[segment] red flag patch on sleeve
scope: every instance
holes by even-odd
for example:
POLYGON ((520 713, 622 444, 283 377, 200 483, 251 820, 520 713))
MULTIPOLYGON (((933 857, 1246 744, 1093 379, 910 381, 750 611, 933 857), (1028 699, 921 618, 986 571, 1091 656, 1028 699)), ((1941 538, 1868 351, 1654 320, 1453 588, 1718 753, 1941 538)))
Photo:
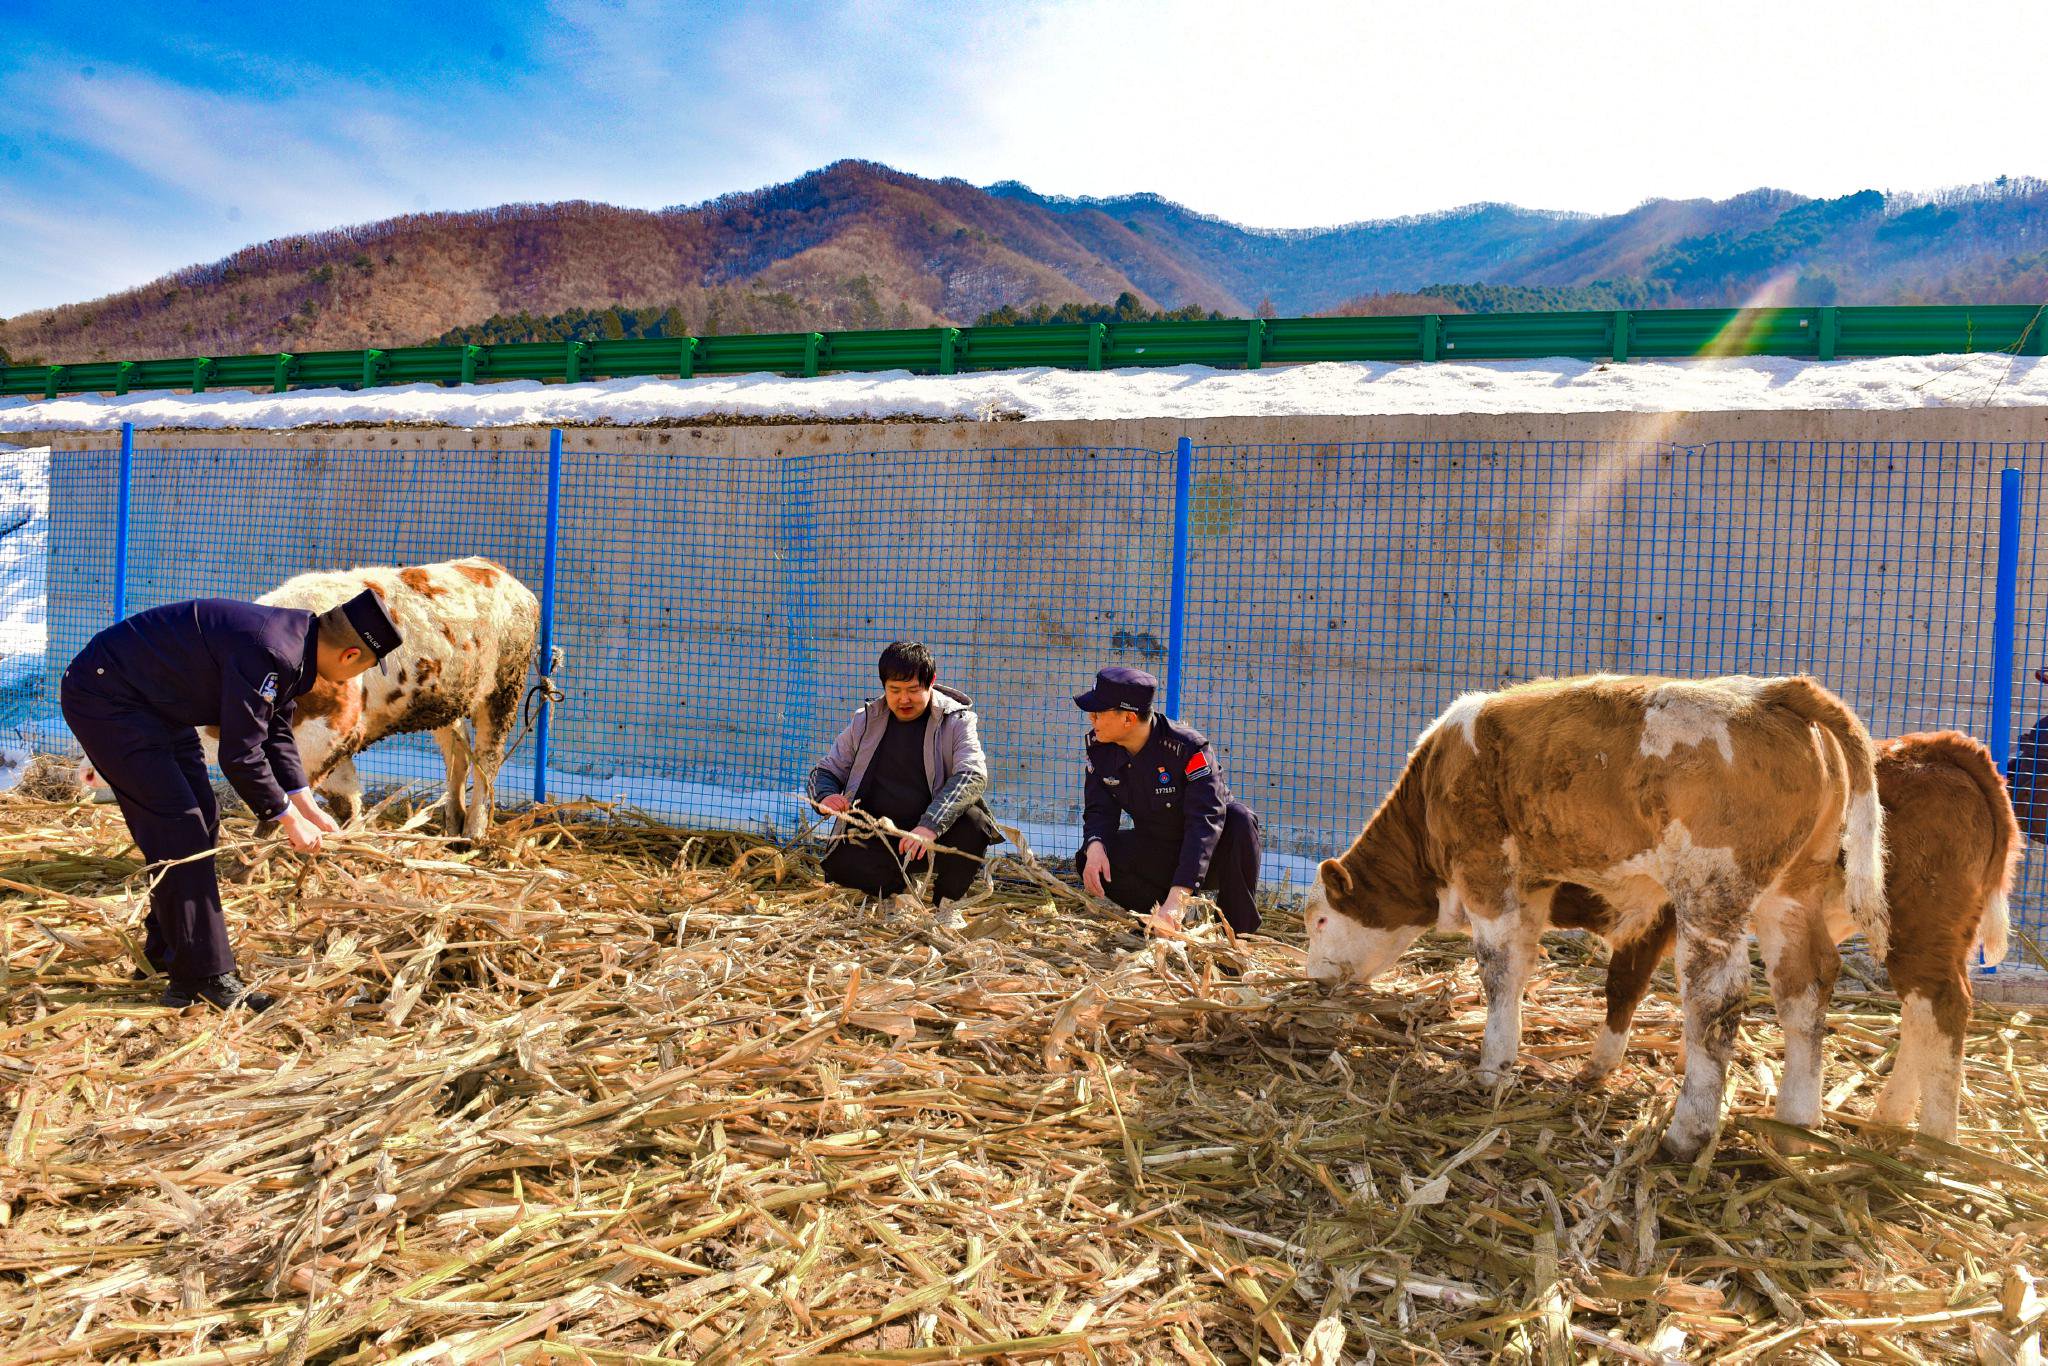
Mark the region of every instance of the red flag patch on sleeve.
POLYGON ((1193 777, 1208 771, 1209 765, 1205 752, 1197 751, 1188 761, 1185 771, 1186 776, 1193 777))

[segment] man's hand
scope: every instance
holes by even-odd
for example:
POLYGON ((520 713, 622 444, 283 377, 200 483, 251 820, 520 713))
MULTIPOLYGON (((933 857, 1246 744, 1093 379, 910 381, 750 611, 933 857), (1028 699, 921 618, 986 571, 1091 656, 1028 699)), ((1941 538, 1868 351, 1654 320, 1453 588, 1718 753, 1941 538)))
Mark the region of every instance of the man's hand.
POLYGON ((323 833, 339 833, 341 826, 309 792, 294 793, 290 799, 294 810, 310 821, 323 833))
POLYGON ((936 832, 924 825, 920 825, 904 836, 898 843, 898 854, 906 863, 915 862, 929 854, 931 844, 936 840, 936 832))
POLYGON ((295 807, 287 809, 281 819, 281 828, 293 848, 301 853, 311 853, 320 849, 323 836, 322 830, 295 807))
POLYGON ((1084 862, 1083 875, 1084 886, 1090 894, 1099 897, 1106 895, 1105 887, 1111 880, 1110 863, 1105 849, 1101 841, 1094 841, 1087 846, 1084 862))
POLYGON ((1148 932, 1158 935, 1177 937, 1183 928, 1182 916, 1186 902, 1191 893, 1189 888, 1173 886, 1145 921, 1148 932))
POLYGON ((825 797, 817 804, 827 811, 835 813, 843 813, 851 809, 851 803, 847 796, 842 793, 835 793, 825 797))

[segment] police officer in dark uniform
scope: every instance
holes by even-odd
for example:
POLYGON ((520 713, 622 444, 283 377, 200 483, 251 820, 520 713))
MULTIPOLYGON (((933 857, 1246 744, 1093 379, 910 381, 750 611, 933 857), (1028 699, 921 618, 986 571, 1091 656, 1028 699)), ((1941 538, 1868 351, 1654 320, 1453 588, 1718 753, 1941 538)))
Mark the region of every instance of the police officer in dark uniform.
POLYGON ((1177 921, 1186 900, 1197 887, 1212 891, 1233 930, 1249 933, 1261 924, 1255 901, 1260 861, 1260 830, 1257 818, 1245 805, 1232 799, 1202 734, 1151 709, 1158 681, 1143 670, 1115 665, 1098 673, 1095 686, 1073 700, 1091 719, 1084 806, 1084 846, 1075 860, 1088 890, 1142 915, 1156 909, 1168 920, 1177 921), (1123 813, 1131 815, 1132 828, 1120 828, 1123 813))
MULTIPOLYGON (((219 726, 219 767, 259 820, 278 823, 295 849, 312 852, 337 825, 313 800, 292 734, 293 703, 319 681, 344 682, 366 671, 399 645, 400 635, 373 591, 321 614, 215 598, 173 603, 129 617, 95 636, 68 667, 61 684, 62 714, 97 771, 111 787, 140 852, 153 865, 212 850, 220 828, 217 808, 196 727, 219 726)), ((234 971, 213 859, 200 857, 159 870, 146 923, 145 957, 171 978, 161 1003, 180 1008, 203 999, 224 1009, 239 1001, 259 1011, 273 999, 248 990, 234 971)))
MULTIPOLYGON (((2019 740, 2007 767, 2007 785, 2013 811, 2028 840, 2035 844, 2048 843, 2048 716, 2042 716, 2019 740)), ((2048 684, 2048 666, 2035 670, 2037 682, 2048 684)))

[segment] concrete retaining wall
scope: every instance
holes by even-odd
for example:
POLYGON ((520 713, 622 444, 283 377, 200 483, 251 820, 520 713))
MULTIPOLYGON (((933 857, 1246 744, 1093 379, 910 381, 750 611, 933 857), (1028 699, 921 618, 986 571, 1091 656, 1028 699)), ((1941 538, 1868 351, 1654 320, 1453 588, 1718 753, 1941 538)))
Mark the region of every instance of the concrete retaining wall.
MULTIPOLYGON (((558 630, 572 702, 557 713, 555 762, 600 796, 617 776, 745 794, 788 788, 873 683, 874 654, 892 637, 919 636, 939 651, 946 678, 977 695, 1005 809, 1059 827, 1077 819, 1081 721, 1066 699, 1103 663, 1166 666, 1174 443, 1183 434, 1203 449, 1196 466, 1184 713, 1218 740, 1232 784, 1263 813, 1275 848, 1306 857, 1326 851, 1370 814, 1416 731, 1460 691, 1544 672, 1811 670, 1849 697, 1881 734, 1939 724, 1985 730, 1997 469, 2041 456, 1986 443, 2048 440, 2048 414, 2027 408, 1898 412, 1625 414, 570 430, 567 437, 558 630)), ((487 553, 539 587, 547 434, 532 430, 358 429, 352 431, 139 433, 130 607, 208 593, 251 596, 304 568, 487 553)), ((107 443, 55 436, 51 655, 59 664, 105 619, 112 511, 111 460, 64 450, 107 443)), ((2030 552, 2022 556, 2020 663, 2031 666, 2043 618, 2030 552)), ((734 796, 735 819, 764 809, 734 796)))

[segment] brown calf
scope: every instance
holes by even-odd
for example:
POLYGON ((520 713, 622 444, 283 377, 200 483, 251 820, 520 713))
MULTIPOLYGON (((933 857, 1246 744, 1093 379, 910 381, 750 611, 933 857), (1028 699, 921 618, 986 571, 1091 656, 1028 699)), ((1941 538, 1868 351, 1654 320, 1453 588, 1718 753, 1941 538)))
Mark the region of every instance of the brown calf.
MULTIPOLYGON (((1886 832, 1890 945, 1883 962, 1903 1006, 1899 1051, 1872 1113, 1877 1122, 1903 1126, 1918 1112, 1922 1131, 1948 1142, 1956 1137, 1964 1038, 1972 997, 1969 979, 1971 959, 1979 944, 1989 965, 2004 960, 2009 930, 2008 897, 2023 845, 2002 778, 1988 749, 1957 732, 1907 734, 1878 744, 1876 773, 1886 832)), ((1670 907, 1653 925, 1630 938, 1615 940, 1606 983, 1606 1024, 1586 1070, 1589 1078, 1601 1077, 1623 1058, 1632 1019, 1657 964, 1670 950, 1677 927, 1670 907)), ((1552 901, 1552 926, 1587 930, 1611 939, 1625 920, 1594 891, 1567 883, 1552 901)), ((1840 966, 1831 944, 1815 966, 1824 1003, 1840 966)))
POLYGON ((1758 924, 1788 1040, 1781 1115, 1804 1125, 1818 1117, 1821 1015, 1812 945, 1828 944, 1826 915, 1845 912, 1881 948, 1885 941, 1881 814, 1870 737, 1849 708, 1810 679, 1733 677, 1693 681, 1605 675, 1542 681, 1460 699, 1421 736, 1394 788, 1346 853, 1322 864, 1306 905, 1310 975, 1326 982, 1376 975, 1431 924, 1471 929, 1489 1007, 1479 1078, 1492 1083, 1512 1064, 1519 1047, 1520 1001, 1560 884, 1589 886, 1620 913, 1616 938, 1626 942, 1673 906, 1687 1049, 1685 1077, 1665 1146, 1680 1157, 1697 1153, 1718 1126, 1724 1078, 1748 986, 1747 926, 1758 924))

